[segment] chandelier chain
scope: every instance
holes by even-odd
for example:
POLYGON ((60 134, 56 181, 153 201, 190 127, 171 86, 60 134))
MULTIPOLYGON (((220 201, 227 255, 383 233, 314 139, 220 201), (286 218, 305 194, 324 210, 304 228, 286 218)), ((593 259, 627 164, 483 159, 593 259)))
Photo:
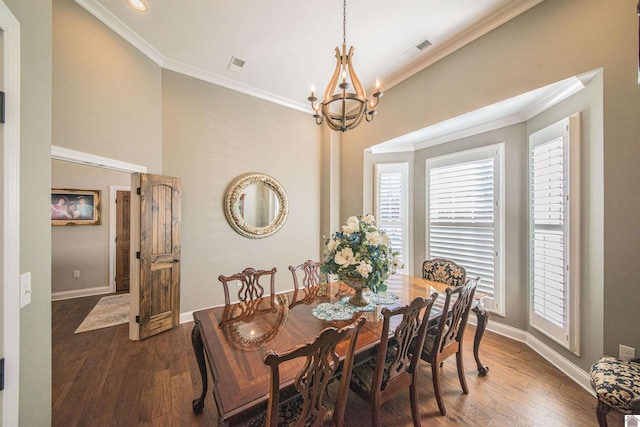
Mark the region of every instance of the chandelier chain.
POLYGON ((343 44, 346 44, 346 0, 343 0, 343 44))

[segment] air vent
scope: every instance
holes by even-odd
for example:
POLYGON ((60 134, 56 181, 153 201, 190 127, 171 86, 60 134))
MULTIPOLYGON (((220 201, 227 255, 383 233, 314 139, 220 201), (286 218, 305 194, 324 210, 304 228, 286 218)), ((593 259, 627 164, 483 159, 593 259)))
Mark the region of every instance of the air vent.
POLYGON ((234 72, 239 73, 241 72, 246 62, 242 60, 232 56, 228 66, 227 69, 234 72))
POLYGON ((425 39, 421 41, 404 52, 405 55, 413 57, 422 52, 431 46, 433 44, 426 37, 425 39))

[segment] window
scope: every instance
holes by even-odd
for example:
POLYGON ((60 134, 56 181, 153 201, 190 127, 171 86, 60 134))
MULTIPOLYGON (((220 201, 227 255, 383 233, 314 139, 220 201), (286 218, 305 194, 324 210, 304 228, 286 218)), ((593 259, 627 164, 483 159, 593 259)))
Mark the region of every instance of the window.
POLYGON ((579 297, 578 293, 579 273, 579 260, 580 188, 579 116, 575 115, 530 135, 530 189, 529 193, 530 227, 529 245, 530 251, 530 324, 577 354, 579 343, 579 297))
POLYGON ((496 144, 479 149, 462 152, 427 160, 426 169, 426 204, 427 220, 426 253, 428 259, 440 257, 452 260, 466 268, 467 277, 481 277, 477 291, 487 294, 484 302, 488 309, 504 315, 504 295, 502 251, 503 245, 503 208, 501 203, 503 192, 503 144, 496 144))
POLYGON ((375 210, 374 214, 379 228, 385 230, 390 238, 392 251, 397 251, 404 265, 402 272, 410 272, 410 262, 408 218, 408 163, 376 163, 375 168, 375 210))

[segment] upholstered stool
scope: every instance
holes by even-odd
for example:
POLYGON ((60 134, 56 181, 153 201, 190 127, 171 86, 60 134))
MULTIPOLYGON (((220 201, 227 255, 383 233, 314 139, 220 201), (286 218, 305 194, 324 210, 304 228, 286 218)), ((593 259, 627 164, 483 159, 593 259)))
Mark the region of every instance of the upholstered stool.
POLYGON ((634 361, 625 361, 609 356, 604 356, 592 366, 590 376, 591 385, 595 391, 598 400, 596 412, 597 418, 601 427, 607 427, 606 415, 612 408, 626 414, 640 414, 640 366, 639 359, 634 359, 634 361))

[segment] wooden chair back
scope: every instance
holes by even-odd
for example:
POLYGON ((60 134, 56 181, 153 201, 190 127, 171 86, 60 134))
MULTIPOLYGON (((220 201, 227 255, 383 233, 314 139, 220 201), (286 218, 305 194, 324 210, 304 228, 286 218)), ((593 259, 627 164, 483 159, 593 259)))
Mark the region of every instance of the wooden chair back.
POLYGON ((324 425, 327 420, 329 412, 327 405, 324 401, 328 384, 334 377, 339 367, 340 363, 336 348, 340 343, 348 341, 348 349, 342 365, 342 371, 340 383, 332 418, 335 425, 343 426, 350 378, 352 370, 357 336, 366 320, 362 316, 353 323, 340 329, 333 327, 326 328, 318 335, 314 341, 297 347, 279 354, 273 351, 268 351, 263 362, 271 368, 271 380, 266 422, 266 427, 277 427, 279 421, 280 377, 279 366, 284 362, 297 358, 305 357, 305 365, 297 375, 294 384, 296 390, 302 398, 302 405, 296 407, 295 422, 291 423, 296 426, 315 426, 324 425))
POLYGON ((225 300, 225 305, 231 305, 229 287, 229 282, 238 281, 240 284, 237 294, 238 301, 248 301, 258 299, 265 295, 265 288, 260 281, 262 277, 269 276, 269 295, 275 295, 275 274, 277 270, 275 267, 270 270, 258 270, 251 268, 245 268, 241 273, 237 273, 230 276, 220 275, 218 278, 223 285, 225 300))
POLYGON ((431 351, 434 354, 439 354, 438 359, 443 360, 457 352, 460 344, 463 338, 465 329, 472 305, 473 299, 479 278, 471 280, 468 280, 465 285, 447 288, 446 293, 443 311, 440 317, 434 341, 434 345, 431 351), (457 298, 451 308, 451 300, 455 297, 457 298))
POLYGON ((412 414, 414 425, 420 425, 420 418, 417 399, 416 384, 418 372, 417 368, 425 338, 431 309, 438 295, 434 292, 428 299, 417 297, 408 305, 392 309, 384 308, 382 312, 383 320, 382 336, 390 339, 382 339, 378 347, 375 359, 366 361, 355 368, 351 384, 352 390, 369 403, 373 426, 380 426, 380 406, 391 397, 403 390, 409 388, 412 414), (392 322, 396 330, 389 336, 392 322))
POLYGON ((423 262, 422 270, 424 279, 447 284, 449 286, 455 287, 463 285, 466 280, 466 272, 465 268, 455 263, 454 261, 442 258, 435 258, 423 262))
POLYGON ((321 262, 315 262, 311 260, 308 260, 301 264, 296 266, 291 265, 288 267, 291 272, 293 277, 294 287, 295 291, 301 288, 308 288, 320 285, 323 281, 323 274, 320 270, 321 262), (303 273, 301 282, 299 279, 299 272, 303 273))
POLYGON ((446 409, 442 396, 440 382, 440 368, 443 361, 455 354, 459 381, 464 394, 468 394, 468 388, 466 383, 462 353, 462 343, 469 314, 471 310, 475 291, 480 280, 479 277, 468 281, 461 286, 447 288, 444 303, 437 327, 428 330, 421 357, 431 365, 434 392, 441 414, 446 416, 446 409), (456 298, 451 307, 452 300, 456 298))

